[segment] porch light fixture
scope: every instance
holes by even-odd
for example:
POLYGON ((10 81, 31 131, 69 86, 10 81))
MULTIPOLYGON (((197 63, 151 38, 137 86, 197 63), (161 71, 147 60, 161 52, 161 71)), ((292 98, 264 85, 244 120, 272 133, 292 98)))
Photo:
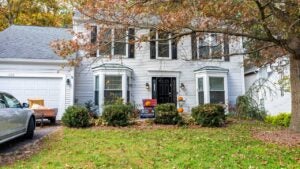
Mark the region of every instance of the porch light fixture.
POLYGON ((71 85, 71 81, 72 80, 68 79, 67 78, 66 83, 69 87, 71 85))
POLYGON ((146 83, 145 86, 147 90, 151 88, 150 87, 149 83, 146 83))
POLYGON ((180 87, 181 89, 185 89, 185 85, 182 83, 181 82, 180 87))

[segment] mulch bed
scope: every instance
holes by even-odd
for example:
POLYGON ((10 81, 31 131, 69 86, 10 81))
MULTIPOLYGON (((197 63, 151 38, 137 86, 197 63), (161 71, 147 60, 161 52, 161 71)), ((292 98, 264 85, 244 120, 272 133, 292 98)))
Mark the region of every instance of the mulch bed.
POLYGON ((300 147, 300 133, 296 133, 285 129, 286 130, 274 131, 265 131, 254 133, 253 134, 254 137, 264 142, 271 143, 273 143, 285 146, 292 147, 300 147))

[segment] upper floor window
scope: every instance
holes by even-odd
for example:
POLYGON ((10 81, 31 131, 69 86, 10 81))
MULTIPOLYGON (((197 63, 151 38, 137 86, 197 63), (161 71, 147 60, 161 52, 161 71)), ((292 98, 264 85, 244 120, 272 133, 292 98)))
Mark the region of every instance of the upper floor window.
POLYGON ((207 34, 203 36, 199 37, 196 36, 196 33, 193 33, 191 38, 192 46, 191 44, 192 54, 192 58, 193 60, 204 59, 217 59, 222 60, 229 61, 229 55, 228 57, 229 51, 228 36, 217 34, 207 34))
POLYGON ((96 30, 96 34, 93 26, 92 28, 92 33, 91 42, 94 43, 98 42, 99 46, 98 51, 98 55, 109 55, 113 56, 115 55, 122 56, 126 56, 129 58, 134 58, 134 34, 135 32, 133 28, 129 28, 128 30, 120 28, 116 28, 112 29, 108 28, 100 28, 99 33, 96 30), (96 42, 94 42, 95 40, 95 33, 96 35, 96 42))
POLYGON ((159 31, 153 29, 151 30, 150 31, 150 58, 153 59, 159 58, 162 59, 177 59, 177 43, 175 39, 172 39, 172 34, 170 33, 159 31))

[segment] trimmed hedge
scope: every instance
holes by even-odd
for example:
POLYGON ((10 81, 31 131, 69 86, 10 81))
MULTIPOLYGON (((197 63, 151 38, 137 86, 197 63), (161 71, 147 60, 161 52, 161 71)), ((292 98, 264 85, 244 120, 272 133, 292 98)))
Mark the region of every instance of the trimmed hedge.
POLYGON ((271 124, 279 126, 289 127, 291 118, 291 114, 289 113, 280 113, 280 114, 273 116, 268 115, 265 119, 265 122, 271 124))
POLYGON ((195 120, 196 123, 202 126, 207 127, 219 127, 224 125, 225 123, 225 111, 223 106, 216 104, 206 104, 202 105, 192 108, 192 116, 195 120))
POLYGON ((106 121, 108 125, 115 126, 125 126, 129 125, 129 123, 130 117, 133 111, 133 106, 131 105, 117 104, 113 104, 111 105, 107 105, 105 106, 103 111, 102 118, 106 121))
POLYGON ((171 124, 173 125, 178 124, 182 122, 182 118, 179 114, 176 108, 175 104, 168 103, 166 104, 160 104, 155 107, 155 117, 154 122, 157 124, 171 124))
POLYGON ((88 127, 89 125, 90 118, 88 110, 85 107, 77 105, 73 105, 75 106, 70 106, 66 109, 64 114, 62 118, 62 120, 63 124, 69 127, 88 127))

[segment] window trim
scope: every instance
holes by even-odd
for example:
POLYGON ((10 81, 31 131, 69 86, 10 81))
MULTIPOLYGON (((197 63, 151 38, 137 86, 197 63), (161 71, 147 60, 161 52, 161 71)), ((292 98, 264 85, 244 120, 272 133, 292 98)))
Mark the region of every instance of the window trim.
MULTIPOLYGON (((155 47, 156 49, 155 48, 156 56, 157 56, 156 59, 167 60, 172 60, 172 40, 170 39, 168 40, 168 44, 169 52, 168 50, 169 57, 160 57, 159 54, 159 40, 158 42, 159 36, 159 31, 156 31, 156 34, 155 39, 156 37, 155 41, 156 39, 155 43, 155 47)), ((171 38, 171 33, 168 33, 168 38, 171 38)))
MULTIPOLYGON (((200 50, 199 52, 200 44, 201 44, 200 41, 200 37, 196 37, 196 48, 197 46, 196 50, 197 58, 196 60, 208 60, 221 61, 225 61, 225 57, 223 55, 222 58, 212 58, 212 49, 213 45, 212 47, 213 42, 212 35, 214 35, 214 34, 218 37, 219 36, 224 39, 224 37, 225 35, 220 34, 216 33, 208 33, 203 36, 204 40, 204 41, 208 41, 209 43, 208 42, 209 52, 209 57, 207 58, 200 57, 200 50)), ((224 42, 219 45, 221 45, 222 53, 220 54, 224 55, 224 46, 225 48, 224 42)))
MULTIPOLYGON (((122 76, 122 90, 121 88, 122 94, 122 99, 126 102, 128 97, 127 94, 127 85, 129 85, 126 82, 128 76, 130 81, 132 76, 132 71, 131 69, 127 69, 121 68, 122 69, 116 68, 95 68, 97 69, 93 69, 94 74, 94 78, 95 76, 99 76, 99 111, 101 115, 104 108, 104 99, 105 81, 105 76, 122 76)), ((132 86, 129 86, 130 94, 132 93, 132 86)), ((132 98, 131 96, 129 102, 133 99, 132 98)))
POLYGON ((224 105, 226 101, 225 102, 226 98, 225 94, 226 96, 225 91, 226 93, 225 88, 225 77, 221 76, 208 76, 208 81, 209 87, 208 85, 209 91, 208 90, 209 96, 209 103, 211 103, 211 97, 210 93, 213 91, 218 92, 224 92, 224 105), (211 78, 223 78, 223 90, 211 90, 210 82, 211 78))
MULTIPOLYGON (((129 49, 129 31, 127 28, 125 31, 125 36, 126 34, 125 41, 125 55, 115 55, 115 41, 116 43, 115 34, 115 30, 118 29, 123 29, 121 28, 110 28, 102 27, 103 30, 104 29, 110 29, 111 31, 111 37, 110 41, 111 45, 110 49, 111 51, 110 50, 110 55, 111 55, 118 58, 119 57, 127 58, 132 59, 134 59, 134 57, 129 57, 130 52, 129 49)), ((98 48, 97 50, 97 57, 104 56, 108 56, 109 54, 100 54, 100 52, 98 48)), ((130 28, 128 29, 134 29, 135 31, 133 32, 137 32, 136 31, 135 28, 130 28)), ((101 27, 99 28, 98 28, 101 32, 101 27)), ((134 44, 134 48, 135 50, 135 46, 134 44)))
POLYGON ((198 78, 203 78, 203 82, 204 96, 204 104, 206 104, 210 103, 210 93, 209 78, 212 77, 220 77, 224 78, 224 79, 225 103, 223 104, 228 105, 229 101, 228 92, 229 94, 228 87, 228 77, 227 72, 197 72, 195 77, 196 85, 196 104, 199 105, 198 87, 198 78))

